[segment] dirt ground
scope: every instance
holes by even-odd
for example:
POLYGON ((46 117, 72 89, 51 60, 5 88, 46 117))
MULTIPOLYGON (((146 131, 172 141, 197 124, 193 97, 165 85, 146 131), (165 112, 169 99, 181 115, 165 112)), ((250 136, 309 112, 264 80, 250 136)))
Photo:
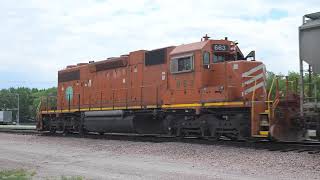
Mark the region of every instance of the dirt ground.
POLYGON ((320 155, 313 155, 305 153, 287 152, 273 152, 265 150, 260 150, 230 147, 226 146, 204 145, 180 143, 175 142, 167 143, 137 142, 129 141, 103 140, 63 137, 52 137, 32 135, 20 135, 0 133, 0 169, 13 169, 22 168, 27 170, 36 172, 35 179, 58 178, 62 176, 81 176, 87 179, 215 179, 213 180, 236 179, 246 180, 255 179, 320 179, 320 155))

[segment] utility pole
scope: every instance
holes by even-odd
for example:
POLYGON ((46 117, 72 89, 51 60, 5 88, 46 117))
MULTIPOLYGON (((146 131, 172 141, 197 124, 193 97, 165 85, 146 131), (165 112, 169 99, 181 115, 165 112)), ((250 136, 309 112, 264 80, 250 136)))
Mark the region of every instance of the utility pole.
POLYGON ((312 99, 312 92, 313 94, 312 87, 312 73, 311 66, 309 63, 308 74, 308 89, 309 87, 308 92, 308 96, 309 100, 312 99))
POLYGON ((21 124, 20 123, 20 119, 19 115, 20 111, 20 104, 19 106, 20 102, 20 97, 18 93, 16 94, 17 96, 17 125, 21 124))
POLYGON ((302 116, 304 115, 303 112, 304 95, 304 77, 303 72, 304 74, 303 65, 303 61, 300 57, 299 61, 300 59, 300 115, 302 116))
MULTIPOLYGON (((301 50, 301 31, 299 27, 299 58, 300 74, 300 116, 303 116, 304 114, 303 110, 304 98, 304 75, 303 64, 303 60, 301 50)), ((305 16, 303 16, 302 19, 302 25, 305 24, 305 16)))

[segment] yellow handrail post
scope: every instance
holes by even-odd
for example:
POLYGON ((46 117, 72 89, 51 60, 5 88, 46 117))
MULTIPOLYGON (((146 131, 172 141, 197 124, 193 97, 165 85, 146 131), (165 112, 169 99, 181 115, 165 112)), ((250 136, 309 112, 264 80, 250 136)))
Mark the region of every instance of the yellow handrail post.
POLYGON ((277 76, 275 76, 272 81, 272 84, 271 84, 267 98, 267 102, 268 116, 269 121, 270 123, 271 113, 271 109, 270 105, 271 101, 270 101, 272 89, 273 89, 274 84, 276 77, 277 76))
POLYGON ((257 81, 255 78, 254 91, 253 89, 252 99, 251 104, 252 102, 251 111, 251 120, 253 120, 254 116, 254 106, 255 94, 257 81))

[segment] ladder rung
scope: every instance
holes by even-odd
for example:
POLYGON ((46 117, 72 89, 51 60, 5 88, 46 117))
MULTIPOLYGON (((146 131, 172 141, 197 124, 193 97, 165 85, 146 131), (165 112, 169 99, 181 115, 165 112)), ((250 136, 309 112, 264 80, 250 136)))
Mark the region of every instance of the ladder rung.
POLYGON ((259 114, 261 115, 268 115, 270 113, 266 112, 262 112, 262 113, 259 114))
POLYGON ((259 134, 262 136, 268 137, 269 133, 269 131, 259 131, 259 134))

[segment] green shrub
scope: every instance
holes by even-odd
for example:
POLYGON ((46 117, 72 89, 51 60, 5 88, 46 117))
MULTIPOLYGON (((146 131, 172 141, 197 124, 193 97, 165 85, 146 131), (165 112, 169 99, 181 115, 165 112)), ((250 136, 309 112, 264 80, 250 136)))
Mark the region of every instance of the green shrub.
POLYGON ((74 176, 70 177, 66 176, 61 176, 61 180, 83 180, 83 178, 79 176, 74 176))
POLYGON ((0 180, 31 180, 32 178, 35 174, 34 172, 28 172, 22 169, 17 169, 19 170, 1 170, 0 173, 0 180))

